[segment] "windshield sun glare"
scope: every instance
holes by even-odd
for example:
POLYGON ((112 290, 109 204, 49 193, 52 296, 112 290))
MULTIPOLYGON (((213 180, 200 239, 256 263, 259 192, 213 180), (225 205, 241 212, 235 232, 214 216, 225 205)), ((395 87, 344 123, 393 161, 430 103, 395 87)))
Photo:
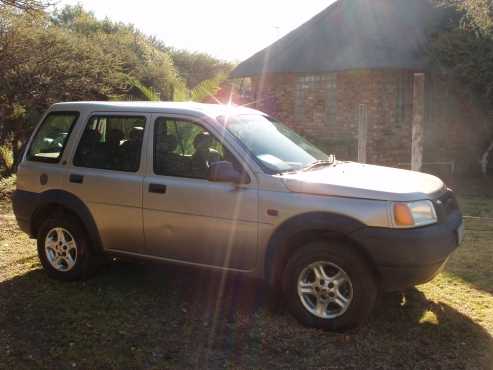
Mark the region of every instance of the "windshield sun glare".
POLYGON ((245 115, 231 116, 226 118, 224 123, 227 130, 247 148, 260 164, 270 172, 277 173, 299 170, 317 161, 329 160, 329 156, 283 124, 267 116, 251 114, 252 115, 245 115))

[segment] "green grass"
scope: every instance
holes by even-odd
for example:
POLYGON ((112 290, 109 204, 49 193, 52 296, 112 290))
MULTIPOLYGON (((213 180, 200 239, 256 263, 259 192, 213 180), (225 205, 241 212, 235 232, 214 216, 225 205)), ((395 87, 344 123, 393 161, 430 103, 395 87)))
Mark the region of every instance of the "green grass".
MULTIPOLYGON (((322 368, 493 369, 493 221, 481 219, 466 219, 466 233, 464 245, 452 256, 444 272, 433 281, 403 294, 385 294, 380 300, 370 321, 360 329, 344 334, 328 333, 301 327, 282 307, 272 310, 267 301, 266 289, 260 284, 233 276, 228 278, 223 288, 219 274, 167 266, 116 263, 87 282, 63 283, 49 279, 41 269, 35 253, 35 244, 18 230, 8 202, 4 201, 0 204, 0 369, 123 369, 204 368, 322 368)), ((478 199, 465 195, 460 201, 467 213, 491 216, 491 198, 478 199)))
POLYGON ((469 196, 459 195, 458 198, 462 210, 465 215, 472 217, 493 218, 493 198, 487 198, 480 196, 469 196))

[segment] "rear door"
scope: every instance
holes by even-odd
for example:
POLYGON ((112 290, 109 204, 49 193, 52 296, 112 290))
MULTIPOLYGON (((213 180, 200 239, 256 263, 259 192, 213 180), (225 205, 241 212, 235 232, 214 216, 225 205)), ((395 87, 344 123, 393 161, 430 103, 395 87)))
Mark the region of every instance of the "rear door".
POLYGON ((230 149, 200 121, 185 118, 155 115, 153 119, 154 123, 154 146, 148 175, 144 180, 143 212, 146 243, 149 254, 171 260, 204 265, 245 270, 253 269, 256 261, 258 224, 258 191, 255 177, 230 149), (230 183, 216 183, 207 181, 207 168, 210 163, 219 160, 227 160, 246 171, 252 180, 249 184, 237 185, 230 183))
POLYGON ((143 251, 144 242, 142 216, 142 193, 144 165, 143 152, 144 138, 148 131, 149 115, 145 113, 98 113, 91 114, 87 121, 69 166, 66 178, 66 189, 80 198, 89 208, 96 222, 105 249, 139 252, 143 251))

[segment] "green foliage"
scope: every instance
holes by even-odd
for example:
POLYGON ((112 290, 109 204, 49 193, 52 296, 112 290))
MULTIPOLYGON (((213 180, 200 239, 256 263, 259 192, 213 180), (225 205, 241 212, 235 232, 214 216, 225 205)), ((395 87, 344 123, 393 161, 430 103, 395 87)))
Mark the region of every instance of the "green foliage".
MULTIPOLYGON (((66 7, 60 11, 55 12, 52 17, 52 22, 62 28, 67 29, 89 40, 100 47, 109 58, 120 60, 122 64, 123 73, 131 79, 136 80, 157 93, 162 99, 167 100, 172 98, 172 94, 175 85, 179 84, 180 78, 177 73, 170 54, 155 47, 151 41, 132 26, 113 22, 107 19, 101 21, 96 19, 92 13, 85 12, 79 5, 74 7, 66 7)), ((132 90, 133 84, 129 84, 128 96, 136 98, 146 98, 138 88, 132 90)))
POLYGON ((202 81, 193 88, 190 93, 192 101, 202 101, 207 98, 216 94, 220 88, 221 84, 226 80, 227 76, 223 74, 216 75, 216 77, 202 81))
MULTIPOLYGON (((214 96, 220 88, 222 82, 226 79, 226 75, 219 75, 214 78, 207 80, 205 80, 200 83, 193 89, 188 89, 184 83, 180 81, 177 82, 174 87, 173 98, 174 101, 193 101, 200 102, 211 96, 214 96)), ((160 101, 160 95, 155 90, 144 85, 136 79, 130 78, 129 82, 131 86, 138 90, 143 97, 148 101, 160 101)))
POLYGON ((0 9, 8 7, 15 8, 20 10, 29 12, 38 11, 47 7, 52 4, 42 0, 0 0, 0 9))
POLYGON ((491 36, 493 29, 493 6, 491 0, 463 0, 459 1, 456 1, 456 7, 464 13, 464 17, 462 25, 465 29, 480 33, 484 35, 488 34, 491 36))
POLYGON ((162 43, 141 33, 131 25, 114 22, 108 19, 100 20, 80 6, 67 6, 50 14, 43 12, 22 12, 13 7, 0 6, 0 141, 13 134, 14 150, 18 147, 17 143, 25 138, 42 112, 53 103, 61 101, 96 100, 201 100, 204 96, 215 93, 230 65, 203 54, 172 50, 162 43))
POLYGON ((147 101, 160 101, 160 96, 151 88, 145 86, 139 81, 138 80, 133 78, 129 78, 129 82, 131 86, 139 91, 144 97, 147 101))
POLYGON ((6 143, 2 145, 0 145, 0 163, 3 167, 4 172, 9 173, 11 173, 13 168, 14 162, 14 158, 13 149, 11 143, 6 143))
POLYGON ((0 113, 3 117, 3 129, 0 133, 4 137, 10 132, 19 133, 30 129, 33 122, 24 122, 25 118, 38 116, 35 112, 41 112, 54 102, 72 100, 103 100, 125 96, 128 90, 125 80, 124 61, 115 54, 110 54, 92 40, 61 28, 53 24, 48 17, 42 14, 34 15, 20 15, 14 12, 3 11, 0 20, 0 92, 0 113))
POLYGON ((192 89, 188 89, 185 84, 179 85, 175 91, 174 101, 194 101, 199 102, 203 101, 207 98, 216 94, 220 88, 221 84, 226 80, 227 76, 222 74, 220 74, 215 77, 207 80, 202 81, 193 88, 192 89))
POLYGON ((490 108, 493 106, 493 17, 491 0, 447 0, 441 4, 454 10, 448 24, 448 28, 444 31, 436 34, 431 44, 430 55, 433 62, 440 68, 459 80, 467 87, 474 91, 486 101, 490 108))
POLYGON ((220 61, 207 54, 194 52, 189 52, 185 50, 168 49, 173 59, 175 67, 186 82, 187 88, 192 89, 206 80, 213 80, 221 75, 228 75, 234 66, 231 63, 220 61))

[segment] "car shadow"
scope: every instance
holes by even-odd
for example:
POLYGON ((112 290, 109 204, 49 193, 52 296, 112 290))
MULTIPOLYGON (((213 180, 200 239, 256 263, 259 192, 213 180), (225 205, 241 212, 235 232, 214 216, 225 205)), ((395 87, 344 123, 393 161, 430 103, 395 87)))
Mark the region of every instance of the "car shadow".
POLYGON ((476 289, 481 290, 493 296, 493 273, 491 268, 493 261, 493 251, 491 241, 493 237, 493 220, 477 219, 465 219, 466 226, 464 243, 457 249, 451 257, 446 266, 444 272, 452 276, 460 279, 476 289))
POLYGON ((343 334, 329 333, 302 327, 286 312, 283 305, 272 299, 272 293, 264 284, 237 276, 179 267, 148 264, 117 263, 86 282, 64 283, 49 279, 42 270, 36 270, 0 283, 0 368, 120 368, 310 368, 489 368, 493 362, 493 340, 486 330, 447 304, 430 302, 419 290, 413 289, 403 294, 386 294, 381 298, 369 323, 359 329, 343 334))

